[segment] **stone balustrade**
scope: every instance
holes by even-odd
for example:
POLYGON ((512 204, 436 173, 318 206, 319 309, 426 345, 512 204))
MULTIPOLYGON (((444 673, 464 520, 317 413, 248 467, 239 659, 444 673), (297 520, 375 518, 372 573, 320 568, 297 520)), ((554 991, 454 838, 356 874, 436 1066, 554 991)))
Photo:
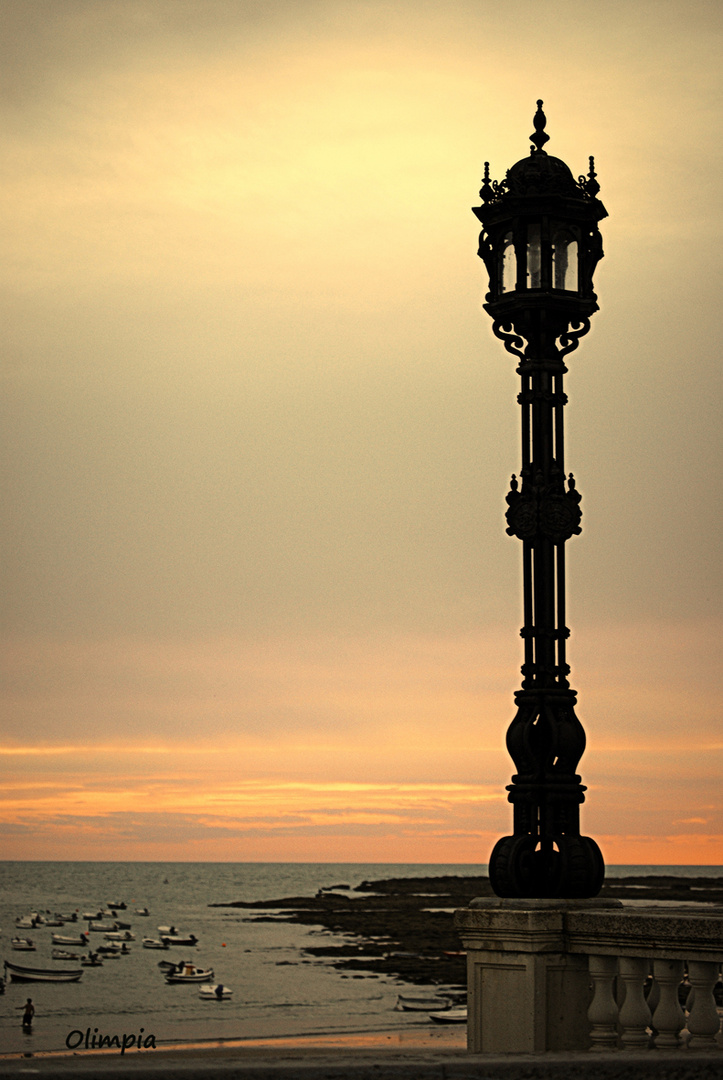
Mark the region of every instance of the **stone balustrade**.
POLYGON ((456 922, 468 956, 468 1048, 472 1053, 574 1050, 608 1051, 615 1050, 682 1049, 721 1052, 720 1019, 714 994, 723 958, 723 912, 717 909, 624 906, 620 901, 492 900, 484 898, 456 913, 456 922))

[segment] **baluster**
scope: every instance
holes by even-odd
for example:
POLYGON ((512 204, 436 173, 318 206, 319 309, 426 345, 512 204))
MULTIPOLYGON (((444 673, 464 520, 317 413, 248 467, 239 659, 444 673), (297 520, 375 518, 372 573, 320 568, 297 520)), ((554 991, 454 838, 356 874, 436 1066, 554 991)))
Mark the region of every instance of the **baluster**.
POLYGON ((685 1026, 685 1015, 679 1003, 679 987, 683 978, 684 968, 683 961, 654 959, 654 976, 659 988, 659 1001, 652 1017, 652 1027, 657 1033, 654 1039, 655 1047, 662 1049, 678 1048, 681 1044, 679 1033, 685 1026))
POLYGON ((590 955, 589 960, 589 970, 594 989, 594 995, 588 1011, 588 1018, 591 1024, 592 1051, 603 1051, 618 1047, 618 1035, 617 1030, 618 1008, 614 995, 614 982, 617 971, 617 958, 613 956, 600 956, 590 955))
POLYGON ((619 1013, 619 1019, 622 1030, 620 1043, 625 1050, 645 1050, 650 1044, 650 1038, 647 1029, 651 1024, 651 1013, 644 996, 644 986, 649 967, 649 961, 645 959, 622 957, 619 963, 620 973, 625 989, 625 998, 619 1013))
POLYGON ((658 1005, 660 997, 660 989, 657 982, 654 978, 652 972, 647 976, 644 988, 644 995, 652 1016, 658 1005))
POLYGON ((715 1038, 720 1028, 720 1018, 717 1011, 713 992, 718 976, 718 963, 706 961, 689 961, 688 966, 689 978, 694 994, 691 1009, 688 1016, 687 1027, 691 1037, 688 1044, 691 1049, 703 1048, 714 1049, 717 1045, 715 1038))

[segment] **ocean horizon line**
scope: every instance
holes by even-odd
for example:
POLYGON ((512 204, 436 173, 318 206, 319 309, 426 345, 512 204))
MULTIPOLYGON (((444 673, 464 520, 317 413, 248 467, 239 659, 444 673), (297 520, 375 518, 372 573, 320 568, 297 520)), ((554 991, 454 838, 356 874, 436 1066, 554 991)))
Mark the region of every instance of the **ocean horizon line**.
MULTIPOLYGON (((64 858, 52 859, 0 859, 0 865, 25 864, 42 864, 47 865, 57 863, 93 865, 125 864, 142 865, 209 865, 232 866, 238 865, 261 866, 339 866, 444 867, 467 867, 488 869, 488 862, 458 862, 441 863, 437 862, 406 862, 387 860, 372 861, 362 860, 341 861, 320 859, 316 860, 252 860, 240 859, 236 860, 200 859, 185 860, 171 859, 68 859, 64 858)), ((669 864, 663 863, 607 863, 606 869, 634 868, 645 867, 651 869, 692 868, 706 868, 723 870, 723 864, 694 862, 669 864)))

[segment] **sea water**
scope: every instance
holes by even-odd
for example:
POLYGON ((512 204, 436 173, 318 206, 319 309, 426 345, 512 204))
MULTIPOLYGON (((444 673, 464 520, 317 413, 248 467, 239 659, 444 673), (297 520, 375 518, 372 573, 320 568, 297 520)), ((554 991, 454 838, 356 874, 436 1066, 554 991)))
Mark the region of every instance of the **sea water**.
MULTIPOLYGON (((85 968, 79 983, 8 983, 0 1001, 0 1053, 63 1051, 85 1038, 132 1035, 159 1046, 188 1042, 383 1031, 429 1024, 426 1014, 394 1012, 394 1005, 404 986, 396 977, 341 973, 329 961, 305 955, 306 946, 341 943, 348 939, 323 929, 280 921, 254 922, 252 910, 208 906, 235 900, 270 900, 293 896, 313 896, 320 888, 386 878, 486 874, 484 864, 174 863, 8 862, 0 864, 0 924, 4 959, 30 967, 74 968, 78 963, 51 960, 51 933, 72 935, 86 928, 82 913, 108 907, 110 902, 128 904, 118 918, 132 924, 131 954, 104 961, 102 968, 85 968), (214 980, 233 989, 231 1000, 200 1000, 198 984, 167 984, 158 960, 184 960, 214 971, 214 980), (195 949, 176 946, 164 952, 142 948, 142 937, 157 937, 159 925, 172 925, 199 938, 195 949), (78 921, 59 928, 15 929, 15 919, 31 912, 78 912, 78 921), (37 1010, 31 1034, 21 1029, 22 1005, 30 996, 37 1010), (36 952, 12 951, 9 940, 15 935, 32 937, 36 952), (136 908, 149 908, 149 917, 135 915, 136 908)), ((714 867, 627 867, 607 867, 608 877, 630 874, 676 873, 688 876, 716 874, 714 867)), ((102 933, 91 934, 91 947, 106 943, 102 933)))

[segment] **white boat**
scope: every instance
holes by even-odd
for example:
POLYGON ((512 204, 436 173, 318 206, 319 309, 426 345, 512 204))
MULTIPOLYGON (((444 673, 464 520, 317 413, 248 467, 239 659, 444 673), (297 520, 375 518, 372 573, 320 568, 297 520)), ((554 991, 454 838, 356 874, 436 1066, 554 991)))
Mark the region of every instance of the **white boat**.
POLYGON ((62 949, 52 949, 51 954, 52 959, 68 961, 72 960, 77 962, 79 958, 77 953, 62 949))
POLYGON ((144 906, 144 908, 135 910, 135 914, 139 916, 149 916, 150 912, 148 908, 144 906))
POLYGON ((116 910, 126 910, 127 906, 125 902, 120 902, 108 901, 107 904, 108 908, 116 910))
POLYGON ((43 924, 45 920, 44 920, 43 916, 36 912, 31 912, 30 914, 18 917, 15 924, 18 929, 24 929, 28 928, 32 929, 43 924))
POLYGON ((56 914, 45 920, 45 925, 52 927, 60 927, 64 926, 64 922, 63 918, 56 914))
POLYGON ((89 921, 88 932, 103 932, 101 933, 115 932, 117 928, 114 923, 106 923, 89 921))
POLYGON ((86 946, 88 943, 88 936, 86 932, 82 932, 74 937, 52 933, 52 943, 55 945, 75 945, 86 946))
POLYGON ((170 946, 164 941, 147 937, 142 939, 142 948, 151 949, 160 949, 167 950, 170 946))
POLYGON ((397 1011, 408 1012, 429 1012, 431 1008, 437 1011, 443 1009, 448 1009, 451 1003, 447 998, 439 997, 433 994, 400 994, 397 998, 397 1003, 394 1007, 397 1011))
POLYGON ((201 969, 190 963, 184 963, 182 969, 171 970, 166 973, 166 983, 173 983, 200 982, 206 983, 212 981, 214 973, 212 969, 201 969))
POLYGON ((98 919, 102 918, 102 911, 98 910, 92 912, 86 912, 82 913, 82 918, 89 921, 98 919))
POLYGON ((36 947, 32 940, 27 938, 14 937, 16 938, 11 939, 11 946, 14 950, 23 951, 35 951, 36 947))
POLYGON ((467 1006, 455 1006, 445 1010, 434 1012, 429 1014, 429 1018, 436 1023, 444 1023, 448 1024, 459 1023, 467 1023, 467 1006))
POLYGON ((105 934, 105 939, 109 941, 122 942, 135 941, 135 935, 131 933, 127 928, 123 930, 120 930, 109 932, 105 934))
POLYGON ((6 972, 12 981, 21 982, 72 982, 79 981, 82 975, 82 969, 70 970, 44 969, 24 967, 5 961, 4 966, 6 972))
POLYGON ((233 993, 233 990, 222 984, 207 984, 200 987, 199 992, 199 998, 207 1000, 229 1000, 233 993))
POLYGON ((165 934, 176 935, 180 933, 180 929, 172 925, 168 926, 164 925, 165 926, 158 926, 158 930, 159 934, 165 934))

